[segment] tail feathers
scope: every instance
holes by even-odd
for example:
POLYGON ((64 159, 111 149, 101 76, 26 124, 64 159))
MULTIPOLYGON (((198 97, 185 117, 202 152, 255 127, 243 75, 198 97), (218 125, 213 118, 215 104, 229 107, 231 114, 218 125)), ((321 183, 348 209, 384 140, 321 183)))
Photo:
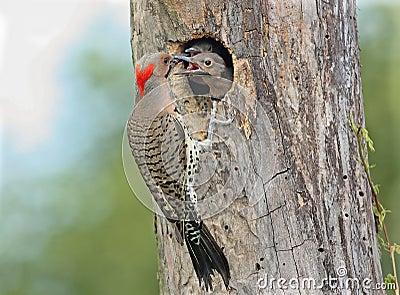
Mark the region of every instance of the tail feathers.
POLYGON ((204 224, 200 224, 200 239, 190 239, 191 235, 185 234, 185 239, 194 268, 200 284, 203 280, 204 282, 206 290, 212 290, 212 281, 211 276, 214 275, 214 269, 222 276, 226 289, 229 285, 230 275, 229 264, 224 254, 207 228, 204 224))

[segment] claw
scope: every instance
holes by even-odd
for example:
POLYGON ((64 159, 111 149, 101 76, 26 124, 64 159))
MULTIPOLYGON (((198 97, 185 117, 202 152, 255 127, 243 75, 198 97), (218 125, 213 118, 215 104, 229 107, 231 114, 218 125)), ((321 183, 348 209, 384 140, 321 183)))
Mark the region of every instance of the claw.
POLYGON ((234 120, 234 118, 233 117, 229 118, 231 119, 225 120, 214 119, 213 122, 214 123, 222 125, 227 125, 231 124, 234 120))
POLYGON ((208 133, 207 140, 212 141, 212 138, 214 130, 214 124, 228 125, 232 123, 233 121, 233 117, 227 120, 220 120, 216 119, 216 113, 218 102, 219 101, 215 100, 213 102, 212 110, 211 108, 211 113, 208 129, 208 133))
POLYGON ((208 150, 210 150, 212 145, 212 141, 211 140, 207 138, 208 139, 206 139, 202 141, 196 141, 196 144, 200 152, 210 151, 208 150))

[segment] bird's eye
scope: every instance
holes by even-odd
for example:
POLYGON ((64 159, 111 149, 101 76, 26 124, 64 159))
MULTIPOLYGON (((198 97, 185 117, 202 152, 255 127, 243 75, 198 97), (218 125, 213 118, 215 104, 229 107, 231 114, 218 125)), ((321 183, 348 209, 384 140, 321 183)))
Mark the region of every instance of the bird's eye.
POLYGON ((168 64, 169 60, 168 56, 167 58, 166 56, 163 60, 164 64, 168 64))
POLYGON ((209 60, 205 60, 204 63, 206 66, 210 66, 212 63, 212 61, 208 59, 209 60))

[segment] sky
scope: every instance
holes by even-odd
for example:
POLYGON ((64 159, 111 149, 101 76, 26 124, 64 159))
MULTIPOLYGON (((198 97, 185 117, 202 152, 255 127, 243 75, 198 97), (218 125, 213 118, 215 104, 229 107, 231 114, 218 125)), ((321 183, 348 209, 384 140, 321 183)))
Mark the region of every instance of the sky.
MULTIPOLYGON (((129 37, 129 0, 105 0, 101 1, 91 0, 82 1, 72 0, 67 1, 61 0, 43 1, 33 0, 25 1, 23 10, 20 2, 16 1, 1 2, 0 7, 0 145, 1 152, 0 187, 5 178, 12 178, 35 172, 55 173, 54 169, 61 169, 62 165, 51 165, 56 159, 57 155, 54 151, 58 150, 63 151, 65 162, 79 149, 67 149, 55 146, 63 142, 60 138, 62 119, 67 116, 66 101, 72 109, 71 100, 65 97, 69 89, 65 89, 61 69, 65 60, 74 48, 81 46, 91 25, 99 18, 106 18, 109 23, 113 23, 121 27, 126 39, 126 50, 130 50, 129 37), (49 169, 37 169, 39 165, 43 165, 43 154, 48 154, 49 169), (23 167, 16 167, 19 163, 23 167)), ((101 37, 96 40, 90 40, 98 45, 102 43, 101 37)), ((107 41, 103 46, 107 48, 107 41)))
POLYGON ((21 1, 8 1, 0 3, 0 95, 3 126, 5 135, 10 138, 15 148, 25 150, 30 150, 50 137, 52 131, 51 122, 59 112, 59 90, 54 72, 64 54, 79 38, 87 24, 98 15, 107 11, 129 28, 129 1, 120 0, 90 1, 71 0, 67 1, 58 0, 46 1, 29 0, 24 2, 22 10, 21 1))

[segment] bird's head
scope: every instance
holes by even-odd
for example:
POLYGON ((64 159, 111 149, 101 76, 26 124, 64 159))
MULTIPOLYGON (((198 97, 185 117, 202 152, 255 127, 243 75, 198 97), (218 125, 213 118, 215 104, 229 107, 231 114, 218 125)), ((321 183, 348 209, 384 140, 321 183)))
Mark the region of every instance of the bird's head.
POLYGON ((226 64, 222 57, 215 53, 209 52, 205 53, 200 53, 190 57, 183 55, 176 54, 173 58, 188 62, 189 64, 188 68, 182 71, 177 72, 174 74, 183 75, 187 75, 191 74, 200 75, 208 75, 225 79, 232 80, 232 69, 226 66, 226 64))
POLYGON ((211 43, 204 41, 203 42, 199 42, 192 46, 186 49, 185 48, 185 53, 189 53, 191 57, 201 53, 212 52, 213 52, 213 47, 211 43))
POLYGON ((177 60, 173 58, 173 56, 166 53, 153 53, 155 54, 147 55, 143 56, 136 64, 135 68, 136 78, 136 83, 138 87, 140 96, 141 97, 155 88, 167 82, 168 76, 171 70, 176 64, 177 60))

